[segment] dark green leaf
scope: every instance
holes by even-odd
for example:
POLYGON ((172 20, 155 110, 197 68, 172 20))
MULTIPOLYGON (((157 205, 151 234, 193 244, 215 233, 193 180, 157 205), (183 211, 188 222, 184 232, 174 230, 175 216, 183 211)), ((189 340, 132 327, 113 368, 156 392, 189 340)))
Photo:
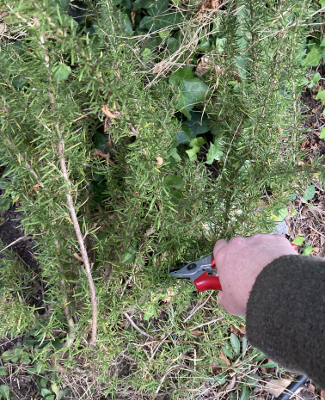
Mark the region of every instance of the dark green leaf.
POLYGON ((209 90, 209 87, 202 81, 198 78, 194 78, 190 80, 184 80, 180 87, 180 93, 178 96, 178 101, 176 106, 177 110, 182 112, 188 119, 191 119, 191 115, 189 113, 197 103, 202 102, 209 90))
POLYGON ((208 119, 208 117, 200 112, 191 111, 190 113, 191 119, 184 122, 182 126, 188 126, 190 130, 191 136, 193 138, 200 134, 207 133, 205 132, 211 131, 210 130, 212 126, 212 121, 208 119))
POLYGON ((127 264, 132 264, 135 260, 138 249, 136 245, 132 245, 124 252, 122 257, 122 261, 127 264))
POLYGON ((63 63, 59 63, 59 64, 51 69, 52 75, 54 80, 59 81, 63 81, 67 79, 71 73, 71 67, 63 63))
POLYGON ((322 57, 322 54, 319 48, 317 47, 313 47, 306 57, 302 64, 307 67, 309 66, 314 67, 318 66, 319 63, 322 57))
POLYGON ((179 49, 180 44, 178 40, 172 37, 171 37, 167 39, 167 46, 170 51, 170 52, 174 53, 175 52, 179 49))
POLYGON ((158 36, 151 37, 147 40, 143 42, 144 47, 150 49, 148 50, 153 50, 154 48, 159 46, 162 42, 162 39, 157 35, 158 36))
POLYGON ((0 367, 0 376, 6 376, 7 374, 7 372, 5 368, 4 367, 0 367))
POLYGON ((185 182, 183 180, 183 179, 176 175, 171 175, 166 178, 165 185, 168 189, 182 189, 185 184, 185 182))
POLYGON ((142 18, 139 25, 139 29, 143 30, 144 29, 148 30, 155 31, 168 27, 170 27, 173 25, 181 23, 182 19, 182 14, 180 13, 167 13, 156 16, 146 16, 142 18))
POLYGON ((69 396, 71 391, 69 387, 67 387, 59 391, 58 398, 58 400, 62 400, 64 398, 62 397, 69 396))
POLYGON ((168 10, 169 6, 169 0, 151 0, 149 5, 146 7, 145 7, 150 16, 156 16, 168 10))
POLYGON ((133 31, 132 24, 127 14, 125 13, 121 13, 120 18, 122 31, 124 35, 129 37, 133 36, 133 31))
POLYGON ((94 144, 96 149, 99 149, 105 152, 107 149, 107 139, 105 135, 97 131, 95 131, 94 138, 94 144))
POLYGON ((219 374, 215 376, 214 375, 214 380, 216 380, 219 384, 224 385, 222 384, 226 383, 227 379, 227 374, 224 372, 219 374))
POLYGON ((179 190, 174 190, 169 192, 170 200, 175 204, 177 205, 181 202, 179 201, 185 198, 185 197, 181 191, 179 190))
POLYGON ((178 86, 185 80, 190 80, 194 78, 194 73, 193 75, 192 67, 188 66, 184 67, 179 69, 169 77, 169 83, 172 85, 177 87, 178 86))
POLYGON ((308 201, 313 199, 313 198, 315 194, 315 186, 313 185, 309 185, 311 186, 307 187, 305 191, 303 196, 304 200, 308 201))
POLYGON ((50 395, 53 395, 53 393, 49 390, 45 388, 42 388, 41 391, 41 396, 46 397, 50 395))
POLYGON ((181 144, 183 144, 190 143, 190 142, 192 138, 191 132, 189 127, 185 125, 182 125, 182 129, 181 131, 177 133, 176 137, 174 139, 174 143, 175 147, 176 147, 181 144))
POLYGON ((0 212, 4 212, 8 210, 9 210, 9 209, 11 205, 11 201, 9 199, 5 199, 2 197, 0 197, 0 212))
POLYGON ((252 373, 247 376, 247 384, 252 388, 256 387, 261 379, 261 377, 259 375, 252 373))
POLYGON ((27 83, 27 79, 25 79, 21 74, 17 76, 12 79, 12 84, 19 89, 20 89, 27 83))
POLYGON ((0 178, 0 189, 4 189, 8 186, 9 182, 7 180, 0 178))
POLYGON ((0 358, 4 361, 6 362, 11 360, 11 359, 14 355, 13 350, 8 350, 6 351, 2 354, 0 358))

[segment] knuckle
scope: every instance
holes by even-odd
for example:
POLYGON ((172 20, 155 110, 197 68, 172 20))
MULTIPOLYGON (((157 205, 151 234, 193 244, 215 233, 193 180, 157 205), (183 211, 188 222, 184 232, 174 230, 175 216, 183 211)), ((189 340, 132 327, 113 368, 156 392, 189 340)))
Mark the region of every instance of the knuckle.
POLYGON ((237 247, 240 246, 244 245, 247 239, 247 238, 240 236, 236 236, 238 237, 234 237, 229 241, 229 245, 230 244, 237 247))

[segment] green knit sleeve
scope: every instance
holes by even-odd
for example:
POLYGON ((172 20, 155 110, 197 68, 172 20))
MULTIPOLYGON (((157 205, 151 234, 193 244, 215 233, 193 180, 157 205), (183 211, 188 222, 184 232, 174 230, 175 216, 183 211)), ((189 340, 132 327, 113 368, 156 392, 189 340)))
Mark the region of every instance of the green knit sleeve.
POLYGON ((325 261, 315 258, 291 255, 278 258, 265 267, 257 278, 250 294, 247 306, 246 322, 247 336, 250 343, 282 366, 290 370, 308 375, 320 388, 325 389, 325 261))

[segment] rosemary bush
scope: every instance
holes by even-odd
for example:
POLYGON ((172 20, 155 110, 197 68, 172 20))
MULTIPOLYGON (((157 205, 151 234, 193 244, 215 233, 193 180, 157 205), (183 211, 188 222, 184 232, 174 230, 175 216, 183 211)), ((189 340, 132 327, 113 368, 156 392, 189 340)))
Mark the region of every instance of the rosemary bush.
MULTIPOLYGON (((119 389, 131 385, 136 392, 153 394, 168 389, 181 398, 185 381, 188 388, 197 388, 202 380, 210 379, 208 370, 192 373, 192 360, 189 368, 169 369, 171 361, 181 354, 193 354, 191 330, 183 321, 189 312, 189 306, 208 295, 195 293, 187 283, 171 281, 166 272, 171 266, 208 254, 217 239, 274 230, 274 215, 289 204, 291 193, 299 191, 310 182, 312 172, 322 179, 323 173, 318 159, 311 166, 303 163, 305 155, 299 151, 302 137, 299 97, 305 83, 306 67, 302 67, 305 51, 304 43, 315 11, 310 1, 283 1, 244 0, 230 1, 217 9, 202 9, 197 1, 160 3, 153 0, 84 2, 75 9, 65 0, 43 0, 38 3, 14 1, 0 3, 11 38, 1 42, 1 163, 9 166, 12 179, 5 181, 5 196, 17 203, 24 216, 21 222, 26 233, 32 234, 37 242, 35 255, 45 287, 44 304, 41 314, 21 298, 20 292, 28 289, 20 287, 13 254, 1 261, 1 336, 27 333, 27 344, 33 356, 32 366, 37 373, 59 365, 73 369, 82 358, 84 371, 94 371, 108 393, 114 396, 119 389), (150 355, 139 342, 168 338, 174 345, 150 355), (129 324, 129 317, 142 327, 141 334, 129 324), (121 366, 126 359, 131 364, 126 373, 121 366)), ((223 343, 229 324, 242 320, 227 316, 221 325, 206 326, 209 336, 195 337, 201 348, 197 355, 203 365, 211 364, 223 343)), ((200 310, 193 318, 198 324, 216 313, 211 307, 200 310)), ((34 280, 36 271, 28 271, 34 280)))

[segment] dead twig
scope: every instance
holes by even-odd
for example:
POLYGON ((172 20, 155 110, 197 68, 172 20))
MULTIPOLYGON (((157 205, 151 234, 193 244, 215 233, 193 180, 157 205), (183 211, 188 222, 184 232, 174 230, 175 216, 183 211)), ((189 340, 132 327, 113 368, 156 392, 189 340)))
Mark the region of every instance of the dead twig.
POLYGON ((205 305, 210 298, 213 292, 210 292, 210 293, 207 299, 200 305, 195 307, 191 313, 184 321, 184 323, 188 321, 197 311, 205 305))
POLYGON ((73 225, 77 238, 81 253, 87 277, 90 290, 92 310, 92 331, 91 338, 88 345, 93 345, 96 343, 97 329, 97 302, 96 291, 92 277, 91 273, 91 269, 87 252, 85 246, 83 238, 78 221, 72 197, 70 193, 72 192, 71 183, 69 179, 66 163, 64 155, 64 145, 62 140, 59 140, 58 145, 58 151, 60 159, 60 163, 63 177, 68 185, 68 192, 66 196, 71 218, 73 225))
POLYGON ((32 237, 28 235, 26 235, 24 236, 19 238, 8 245, 3 249, 0 252, 1 253, 5 251, 7 249, 11 247, 17 243, 21 241, 28 240, 32 239, 32 237))
POLYGON ((135 329, 142 334, 142 335, 147 337, 153 340, 155 340, 156 339, 152 336, 143 331, 136 325, 132 319, 127 313, 128 312, 124 312, 123 314, 134 328, 135 329))

